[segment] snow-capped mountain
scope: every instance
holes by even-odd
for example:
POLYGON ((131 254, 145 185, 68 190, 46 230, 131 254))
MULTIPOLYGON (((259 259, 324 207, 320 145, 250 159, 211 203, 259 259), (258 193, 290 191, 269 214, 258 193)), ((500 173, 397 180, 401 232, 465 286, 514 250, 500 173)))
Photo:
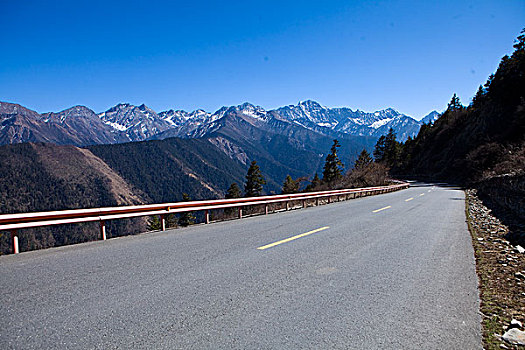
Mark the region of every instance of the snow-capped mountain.
POLYGON ((429 113, 429 114, 422 118, 420 122, 426 124, 432 124, 442 115, 436 111, 433 111, 429 113))
POLYGON ((359 136, 379 137, 387 133, 390 128, 394 129, 399 140, 404 141, 410 136, 414 137, 418 132, 422 123, 415 120, 390 108, 384 110, 373 112, 354 111, 349 108, 327 108, 314 101, 309 100, 300 103, 279 108, 275 110, 266 111, 262 107, 247 103, 237 106, 223 107, 211 115, 201 110, 190 113, 182 111, 174 111, 162 112, 158 115, 166 119, 170 116, 174 127, 161 134, 161 138, 168 137, 184 137, 189 138, 202 137, 216 130, 219 120, 226 115, 234 113, 244 115, 249 122, 257 123, 276 124, 272 121, 279 120, 289 122, 323 134, 333 134, 333 132, 359 136))
POLYGON ((81 106, 72 107, 57 113, 48 113, 40 114, 17 104, 4 102, 0 102, 0 144, 9 144, 31 142, 42 142, 58 144, 90 145, 95 144, 105 144, 116 143, 124 141, 119 133, 112 128, 103 123, 97 115, 87 107, 81 106))
POLYGON ((175 121, 170 122, 162 118, 154 111, 143 104, 137 107, 127 103, 123 103, 111 108, 105 112, 99 115, 100 119, 106 124, 121 132, 130 141, 141 141, 166 130, 172 128, 175 121))
POLYGON ((246 121, 253 125, 267 124, 271 117, 266 110, 259 106, 255 106, 249 103, 245 103, 241 105, 228 107, 223 107, 213 114, 208 117, 208 119, 199 124, 194 124, 194 129, 187 128, 182 130, 179 136, 184 137, 202 137, 216 130, 220 124, 217 122, 226 116, 233 115, 240 115, 244 116, 246 121))
POLYGON ((310 129, 323 132, 321 128, 329 128, 335 131, 358 136, 369 136, 378 137, 387 133, 391 127, 396 131, 398 139, 404 141, 409 136, 414 136, 419 130, 421 124, 413 118, 402 114, 390 108, 383 110, 370 113, 358 110, 353 111, 349 108, 330 108, 324 107, 314 101, 308 100, 295 105, 291 105, 274 110, 283 118, 310 129))
POLYGON ((337 137, 342 134, 377 138, 387 133, 391 127, 396 132, 398 140, 404 141, 410 136, 414 137, 423 123, 433 122, 439 117, 439 113, 433 111, 419 122, 390 108, 374 112, 365 112, 344 107, 340 108, 328 108, 308 99, 295 105, 290 105, 269 111, 249 103, 245 103, 237 106, 223 107, 212 114, 201 109, 190 112, 179 110, 170 110, 157 113, 145 105, 135 106, 128 103, 121 103, 97 115, 87 107, 77 106, 58 113, 39 114, 32 111, 26 113, 24 107, 12 104, 2 103, 5 111, 0 119, 2 126, 0 130, 0 144, 37 141, 79 145, 103 143, 114 143, 171 137, 194 138, 206 136, 218 129, 223 118, 230 115, 241 116, 244 121, 268 131, 276 131, 280 128, 285 128, 290 123, 330 137, 337 137))

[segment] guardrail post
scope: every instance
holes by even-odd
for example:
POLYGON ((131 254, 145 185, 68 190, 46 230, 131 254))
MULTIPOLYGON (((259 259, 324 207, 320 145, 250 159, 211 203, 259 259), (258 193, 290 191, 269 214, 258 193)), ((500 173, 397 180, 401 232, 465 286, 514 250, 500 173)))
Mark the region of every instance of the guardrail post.
POLYGON ((306 201, 304 198, 302 201, 302 208, 306 208, 306 201))
POLYGON ((289 209, 289 201, 286 201, 286 211, 290 210, 289 209))
POLYGON ((332 203, 331 202, 331 196, 328 196, 328 204, 332 203))
POLYGON ((17 230, 12 230, 11 232, 11 236, 13 247, 13 254, 18 254, 19 252, 19 242, 17 232, 17 230))
POLYGON ((161 230, 164 231, 166 230, 166 218, 164 214, 161 214, 160 216, 161 226, 161 230))
POLYGON ((242 209, 242 207, 239 207, 238 210, 238 215, 239 219, 242 219, 243 214, 242 209))
POLYGON ((268 204, 265 204, 265 215, 268 215, 269 209, 269 208, 268 204))
POLYGON ((101 238, 102 240, 106 240, 106 228, 105 221, 103 220, 100 221, 100 226, 101 238))
POLYGON ((209 210, 205 210, 205 224, 209 224, 210 222, 210 215, 209 210))
POLYGON ((316 206, 319 206, 319 197, 316 197, 316 206))

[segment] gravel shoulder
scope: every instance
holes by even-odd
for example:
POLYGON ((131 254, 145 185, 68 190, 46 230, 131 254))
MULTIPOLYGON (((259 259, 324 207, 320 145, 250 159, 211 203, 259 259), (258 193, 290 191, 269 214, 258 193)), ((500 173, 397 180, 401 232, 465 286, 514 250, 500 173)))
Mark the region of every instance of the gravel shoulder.
POLYGON ((525 349, 525 345, 514 344, 505 339, 505 335, 514 327, 523 332, 523 327, 518 325, 525 323, 525 254, 520 246, 513 246, 507 239, 510 229, 498 220, 476 195, 476 190, 466 190, 466 213, 475 252, 476 262, 476 268, 479 280, 479 288, 480 292, 483 340, 484 349, 525 349), (516 326, 511 325, 512 320, 516 320, 516 326))

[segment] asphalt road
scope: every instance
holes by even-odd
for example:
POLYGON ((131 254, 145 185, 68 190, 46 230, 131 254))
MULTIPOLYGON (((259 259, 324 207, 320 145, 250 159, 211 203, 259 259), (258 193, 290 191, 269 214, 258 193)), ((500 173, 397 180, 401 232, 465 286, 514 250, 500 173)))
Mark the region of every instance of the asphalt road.
POLYGON ((463 192, 457 189, 423 185, 398 192, 270 215, 154 233, 0 257, 0 349, 364 349, 481 349, 481 339, 478 292, 473 250, 465 221, 463 192), (304 233, 309 234, 263 249, 256 249, 304 233))

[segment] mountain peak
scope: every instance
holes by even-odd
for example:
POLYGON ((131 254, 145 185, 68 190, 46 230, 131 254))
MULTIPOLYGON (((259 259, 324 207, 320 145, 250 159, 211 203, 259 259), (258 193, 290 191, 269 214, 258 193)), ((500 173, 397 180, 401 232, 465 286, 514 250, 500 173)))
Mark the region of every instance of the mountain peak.
POLYGON ((298 104, 298 106, 302 106, 307 107, 311 109, 313 108, 318 109, 322 108, 322 107, 318 102, 308 99, 310 100, 300 101, 298 104))
POLYGON ((422 118, 420 122, 426 124, 432 124, 439 118, 441 114, 435 110, 434 110, 422 118))
POLYGON ((239 107, 243 109, 248 108, 255 108, 255 105, 252 104, 248 102, 244 102, 244 103, 238 106, 239 107))

